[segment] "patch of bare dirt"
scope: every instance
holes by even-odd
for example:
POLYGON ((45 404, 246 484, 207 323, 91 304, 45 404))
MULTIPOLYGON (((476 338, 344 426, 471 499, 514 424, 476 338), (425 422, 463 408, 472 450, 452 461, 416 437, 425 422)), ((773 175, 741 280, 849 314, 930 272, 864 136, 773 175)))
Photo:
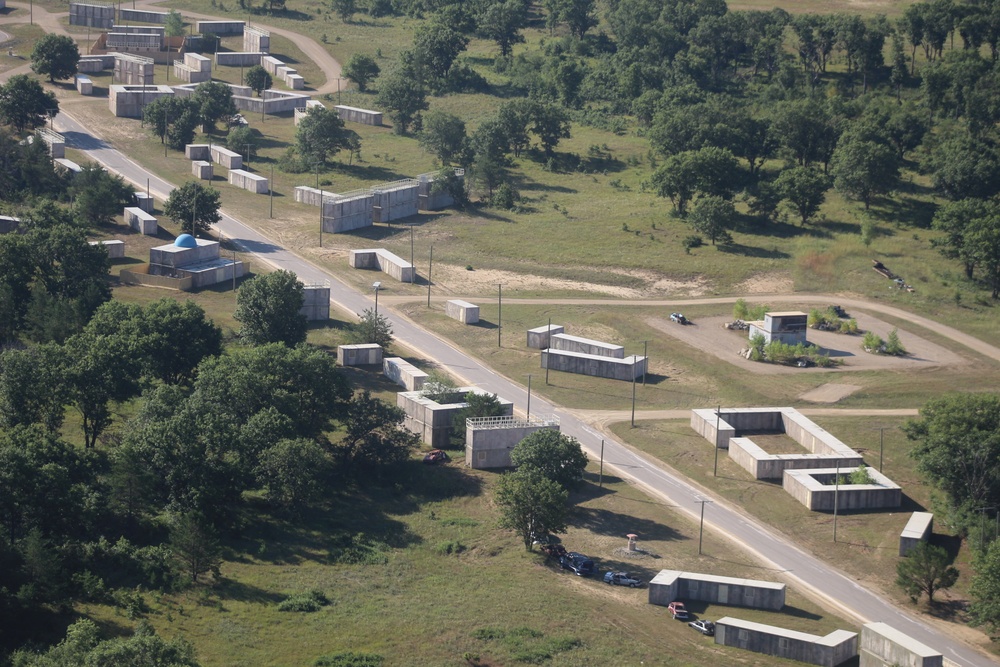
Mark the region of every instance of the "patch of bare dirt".
POLYGON ((737 294, 766 294, 787 293, 792 291, 794 286, 793 280, 789 274, 785 272, 770 272, 755 275, 735 285, 734 289, 737 294))
POLYGON ((835 403, 844 398, 861 389, 861 386, 844 384, 828 383, 804 393, 799 398, 803 400, 816 403, 835 403))

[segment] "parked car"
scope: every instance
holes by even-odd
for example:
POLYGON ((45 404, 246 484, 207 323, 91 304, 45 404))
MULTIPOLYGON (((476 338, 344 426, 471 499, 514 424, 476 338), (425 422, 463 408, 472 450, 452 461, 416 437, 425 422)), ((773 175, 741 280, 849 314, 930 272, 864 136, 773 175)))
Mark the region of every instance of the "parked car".
POLYGON ((706 636, 714 636, 715 632, 715 625, 713 622, 705 620, 697 620, 688 623, 688 625, 706 636))
POLYGON ((688 320, 684 315, 680 313, 675 312, 670 315, 671 322, 672 321, 683 325, 688 324, 688 320))
POLYGON ((683 602, 675 601, 668 604, 668 610, 672 615, 675 620, 686 620, 688 617, 688 613, 683 602))
POLYGON ((588 576, 594 573, 595 569, 594 561, 582 554, 575 552, 569 552, 560 557, 560 566, 564 569, 569 569, 579 576, 588 576))
POLYGON ((616 571, 610 571, 605 573, 604 578, 604 582, 613 585, 636 587, 641 586, 641 582, 630 574, 626 572, 616 571))
POLYGON ((447 453, 439 449, 435 449, 427 453, 423 459, 423 463, 430 465, 434 465, 440 463, 446 463, 450 461, 450 458, 447 453))

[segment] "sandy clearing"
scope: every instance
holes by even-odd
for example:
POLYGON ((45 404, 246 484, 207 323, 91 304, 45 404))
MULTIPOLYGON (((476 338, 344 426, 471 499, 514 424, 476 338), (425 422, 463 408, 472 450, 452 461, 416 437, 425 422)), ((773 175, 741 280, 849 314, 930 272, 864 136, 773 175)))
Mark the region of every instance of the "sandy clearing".
POLYGON ((827 383, 807 392, 803 393, 799 398, 806 401, 817 403, 834 403, 863 388, 857 385, 827 383))

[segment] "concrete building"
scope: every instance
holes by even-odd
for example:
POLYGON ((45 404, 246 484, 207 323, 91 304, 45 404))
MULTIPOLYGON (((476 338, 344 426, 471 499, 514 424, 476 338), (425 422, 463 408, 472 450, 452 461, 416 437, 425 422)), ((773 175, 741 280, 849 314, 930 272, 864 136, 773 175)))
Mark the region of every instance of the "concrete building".
POLYGON ((267 55, 258 51, 244 52, 219 52, 215 54, 215 66, 245 67, 249 67, 260 64, 262 57, 267 55))
MULTIPOLYGON (((401 392, 397 394, 397 405, 405 412, 404 426, 421 437, 423 443, 440 448, 448 445, 453 428, 453 418, 456 413, 469 405, 463 398, 471 393, 488 394, 477 387, 458 387, 453 390, 452 394, 462 399, 454 403, 440 403, 430 398, 422 391, 401 392)), ((498 398, 506 415, 513 415, 513 403, 502 398, 498 398)))
MULTIPOLYGON (((309 97, 303 94, 271 89, 265 90, 262 97, 254 97, 253 92, 249 87, 232 84, 228 84, 232 90, 234 104, 238 110, 252 114, 270 114, 291 113, 296 109, 304 106, 309 97)), ((185 97, 193 94, 198 84, 183 84, 172 88, 176 94, 185 97)), ((217 54, 216 64, 230 64, 221 62, 219 57, 226 57, 223 53, 217 54)), ((251 58, 247 61, 252 65, 258 63, 251 58)), ((240 62, 236 60, 234 66, 239 66, 240 62)))
POLYGON ((119 18, 120 21, 129 21, 159 24, 165 24, 170 13, 147 10, 141 10, 121 7, 119 18))
POLYGON ((333 108, 337 111, 338 115, 346 122, 353 122, 373 126, 382 126, 383 114, 377 111, 364 109, 343 105, 335 105, 333 108))
POLYGON ((388 378, 400 385, 407 391, 417 391, 421 389, 429 375, 400 357, 392 357, 383 359, 383 374, 388 378))
POLYGON ((549 349, 566 351, 620 359, 624 358, 624 347, 619 345, 611 344, 600 341, 568 335, 564 333, 552 333, 549 340, 549 349))
POLYGON ((233 280, 244 275, 245 269, 243 262, 220 256, 221 245, 216 241, 194 238, 187 234, 182 234, 172 243, 150 249, 149 275, 173 278, 190 278, 190 287, 197 288, 233 280))
MULTIPOLYGON (((435 183, 440 174, 436 172, 431 172, 418 175, 417 180, 419 184, 418 195, 418 206, 420 211, 434 211, 443 209, 455 205, 454 197, 448 191, 435 191, 435 183)), ((454 168, 455 175, 464 181, 465 170, 460 168, 454 168)))
POLYGON ((93 94, 93 83, 90 77, 81 74, 77 74, 74 78, 77 91, 82 95, 89 96, 93 94))
POLYGON ((214 177, 213 166, 210 162, 202 160, 194 160, 192 163, 192 174, 197 178, 201 180, 207 180, 211 181, 214 177))
POLYGON ((136 191, 134 195, 136 206, 147 213, 152 213, 155 207, 155 201, 153 197, 145 192, 136 191))
POLYGON ((383 362, 383 349, 377 344, 355 344, 353 345, 340 345, 337 349, 337 360, 338 364, 344 367, 368 365, 381 365, 383 362))
POLYGON ((635 355, 629 356, 622 359, 561 350, 555 350, 550 348, 541 352, 541 367, 559 371, 581 374, 597 377, 631 381, 642 377, 646 372, 647 358, 635 355))
POLYGON ((860 643, 860 667, 943 667, 944 661, 942 654, 882 622, 866 623, 862 628, 860 643))
POLYGON ((228 175, 229 183, 235 186, 256 194, 265 194, 269 192, 269 179, 259 175, 251 173, 242 169, 231 169, 228 175))
POLYGON ((709 602, 708 603, 779 611, 784 607, 786 588, 785 584, 780 583, 670 570, 661 570, 650 582, 648 588, 648 603, 665 607, 676 600, 709 602))
POLYGON ((199 83, 211 80, 212 66, 211 59, 196 53, 185 53, 183 61, 174 60, 174 76, 185 83, 199 83))
POLYGON ((141 117, 144 106, 162 97, 172 96, 175 92, 169 86, 149 85, 110 85, 109 90, 109 108, 115 116, 137 118, 141 117))
POLYGON ((415 279, 414 265, 385 249, 361 249, 349 251, 349 264, 351 268, 381 271, 401 282, 411 282, 415 279))
POLYGON ((195 23, 196 32, 203 34, 208 33, 223 36, 244 34, 243 33, 246 24, 242 21, 200 20, 195 23))
POLYGON ((466 420, 466 435, 465 462, 467 466, 476 469, 506 468, 512 466, 511 450, 526 437, 539 430, 560 430, 559 421, 554 416, 547 418, 530 418, 524 419, 512 416, 472 418, 466 420))
POLYGON ((119 240, 104 240, 102 241, 93 241, 89 242, 89 245, 94 246, 100 246, 106 249, 109 259, 120 259, 125 257, 125 245, 123 241, 119 240))
POLYGON ((838 471, 841 476, 848 476, 858 468, 824 468, 811 470, 785 469, 783 476, 783 489, 809 509, 815 511, 833 511, 835 506, 841 511, 888 508, 900 507, 902 498, 901 488, 884 475, 872 468, 868 468, 868 473, 873 480, 874 484, 834 484, 838 471))
POLYGON ((16 232, 20 224, 20 219, 16 217, 10 216, 0 215, 0 234, 4 234, 16 232))
POLYGON ((550 337, 555 334, 562 334, 565 330, 562 325, 547 325, 535 328, 527 331, 527 347, 534 349, 547 349, 550 345, 550 337))
POLYGON ((238 170, 242 169, 242 162, 243 158, 240 153, 226 149, 225 147, 214 144, 210 146, 210 152, 212 161, 230 170, 238 170))
POLYGON ((270 50, 270 39, 268 31, 248 25, 243 28, 243 48, 244 52, 254 52, 265 53, 270 50))
POLYGON ((73 161, 65 158, 55 158, 53 161, 56 171, 67 175, 71 178, 77 174, 81 173, 82 169, 80 165, 73 161))
MULTIPOLYGON (((122 86, 153 86, 154 82, 155 62, 152 58, 126 53, 114 52, 115 59, 113 80, 122 86)), ((156 49, 159 49, 159 37, 154 35, 156 43, 156 49)))
POLYGON ((95 2, 85 3, 71 2, 69 6, 69 24, 77 26, 87 26, 100 29, 110 29, 114 24, 116 7, 114 3, 95 2))
POLYGON ((185 147, 185 155, 188 160, 193 160, 213 161, 210 144, 187 144, 185 147))
POLYGON ((417 215, 419 211, 419 183, 414 179, 404 179, 399 181, 381 184, 370 189, 373 197, 372 212, 372 222, 389 222, 417 215))
POLYGON ((329 280, 323 283, 315 283, 305 284, 303 288, 304 303, 300 313, 306 316, 307 321, 329 321, 330 313, 331 286, 329 280))
POLYGON ((933 531, 933 513, 925 512, 914 512, 901 533, 899 541, 899 556, 903 557, 907 556, 912 549, 916 547, 918 543, 928 541, 932 535, 933 531))
POLYGON ((725 617, 715 622, 715 643, 782 658, 794 660, 824 667, 834 667, 858 655, 858 634, 844 630, 836 630, 823 637, 778 627, 729 617, 725 617))
POLYGON ((462 300, 450 300, 446 302, 445 315, 464 324, 475 324, 479 322, 480 316, 480 310, 479 306, 462 300))
POLYGON ((763 335, 766 342, 777 340, 787 344, 807 343, 806 334, 808 317, 806 313, 798 311, 766 313, 763 321, 749 322, 749 337, 753 338, 757 333, 763 335))
POLYGON ((322 195, 322 203, 321 222, 324 233, 341 233, 372 226, 374 203, 374 196, 370 189, 360 189, 341 194, 329 193, 322 195))
POLYGON ((35 137, 46 144, 50 156, 55 159, 65 157, 65 148, 66 142, 64 136, 47 128, 42 127, 35 130, 35 137))
POLYGON ((128 207, 124 209, 124 218, 127 225, 134 230, 143 235, 154 236, 158 235, 158 224, 157 220, 154 216, 138 207, 128 207))

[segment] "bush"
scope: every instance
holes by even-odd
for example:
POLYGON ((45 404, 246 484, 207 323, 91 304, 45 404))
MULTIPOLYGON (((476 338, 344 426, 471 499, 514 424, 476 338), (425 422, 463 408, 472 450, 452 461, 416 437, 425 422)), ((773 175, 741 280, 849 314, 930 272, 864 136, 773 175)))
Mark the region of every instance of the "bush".
POLYGON ((289 147, 278 161, 278 169, 286 173, 293 174, 305 173, 310 170, 310 167, 294 147, 289 147))
MULTIPOLYGON (((697 235, 689 235, 683 239, 682 244, 687 254, 690 254, 691 249, 702 247, 704 242, 701 236, 697 235)), ((742 302, 742 299, 738 300, 742 302)))
POLYGON ((385 662, 384 657, 376 654, 359 653, 351 652, 343 652, 339 653, 322 656, 316 660, 313 667, 381 667, 385 662))
POLYGON ((902 345, 899 339, 897 330, 895 327, 888 335, 885 344, 884 354, 896 356, 902 356, 907 354, 906 350, 902 345))
POLYGON ((304 593, 293 594, 287 598, 278 605, 278 610, 285 612, 302 612, 306 613, 319 611, 323 607, 329 605, 330 601, 324 593, 318 589, 314 589, 304 593))
POLYGON ((860 331, 857 321, 853 319, 842 321, 840 324, 839 333, 844 334, 857 335, 860 331))
POLYGON ((857 469, 851 472, 849 477, 850 481, 849 483, 862 485, 875 483, 874 479, 871 475, 867 466, 862 462, 857 469))
POLYGON ((465 551, 467 547, 459 541, 453 540, 452 541, 442 542, 436 546, 435 551, 440 555, 457 555, 465 551))
POLYGON ((491 199, 491 205, 496 208, 504 210, 512 210, 519 199, 519 196, 515 189, 507 183, 502 183, 497 189, 491 199))
POLYGON ((869 331, 864 334, 862 346, 865 351, 874 354, 879 354, 884 352, 885 344, 880 336, 871 331, 869 331))

